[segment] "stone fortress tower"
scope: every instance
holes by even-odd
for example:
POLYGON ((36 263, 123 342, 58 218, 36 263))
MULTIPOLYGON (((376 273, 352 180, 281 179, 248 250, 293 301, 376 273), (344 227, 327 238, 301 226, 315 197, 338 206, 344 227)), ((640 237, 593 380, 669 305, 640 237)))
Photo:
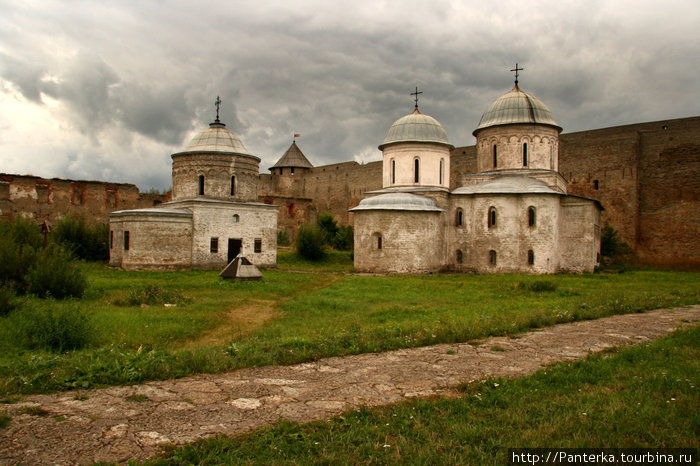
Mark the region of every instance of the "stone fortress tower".
POLYGON ((447 270, 499 273, 507 272, 536 273, 579 272, 592 271, 600 259, 600 203, 592 199, 566 194, 567 182, 558 171, 558 136, 561 130, 547 107, 537 98, 518 89, 517 73, 515 87, 495 101, 483 115, 476 131, 477 173, 464 175, 458 188, 449 191, 449 154, 452 147, 442 126, 434 118, 418 113, 417 104, 413 113, 397 120, 389 129, 384 142, 379 147, 383 152, 383 190, 367 193, 377 195, 365 199, 353 209, 355 228, 355 268, 359 271, 386 273, 429 273, 447 270))
POLYGON ((110 265, 131 269, 184 269, 189 268, 212 269, 222 268, 242 252, 254 265, 275 266, 276 259, 277 206, 255 202, 257 198, 259 158, 249 153, 238 137, 219 121, 219 108, 221 101, 216 97, 217 119, 208 128, 196 135, 182 151, 172 155, 173 165, 172 173, 173 187, 172 201, 148 209, 124 210, 110 213, 110 265))

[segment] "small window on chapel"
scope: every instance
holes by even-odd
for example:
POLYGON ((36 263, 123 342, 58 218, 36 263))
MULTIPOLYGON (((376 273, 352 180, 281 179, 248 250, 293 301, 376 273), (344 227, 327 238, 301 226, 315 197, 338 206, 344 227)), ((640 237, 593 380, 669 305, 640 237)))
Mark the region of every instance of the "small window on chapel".
POLYGON ((235 176, 231 176, 230 191, 230 195, 233 196, 235 195, 236 191, 236 178, 235 176))
POLYGON ((594 180, 594 189, 597 190, 599 189, 599 180, 594 180))
POLYGON ((204 195, 204 175, 199 175, 198 178, 198 194, 200 195, 204 195))
POLYGON ((128 252, 130 245, 130 232, 128 231, 124 231, 124 250, 127 250, 128 252))
POLYGON ((528 147, 527 143, 524 143, 523 146, 523 166, 528 166, 528 147))
POLYGON ((497 146, 495 143, 493 146, 493 168, 497 168, 497 146))
POLYGON ((535 207, 531 206, 528 209, 528 223, 529 227, 534 227, 536 224, 536 211, 535 207))
POLYGON ((489 253, 489 263, 492 265, 496 265, 497 261, 497 255, 495 250, 490 250, 489 253))
POLYGON ((494 207, 490 207, 488 213, 488 228, 492 228, 496 226, 496 208, 494 207))
POLYGON ((109 241, 109 245, 110 249, 113 249, 114 237, 114 231, 110 230, 109 241))
POLYGON ((394 159, 392 159, 391 162, 391 184, 395 184, 396 182, 396 163, 394 159))
POLYGON ((234 214, 233 217, 233 223, 239 223, 240 218, 238 214, 234 214))
POLYGON ((211 238, 210 241, 210 253, 218 253, 218 237, 214 238, 211 238))
POLYGON ((254 253, 261 253, 262 249, 262 240, 260 239, 255 239, 254 242, 254 253))
POLYGON ((440 159, 439 170, 439 183, 441 186, 444 182, 444 159, 440 159))
POLYGON ((382 250, 383 244, 382 238, 381 234, 377 233, 372 234, 373 240, 373 246, 378 250, 382 250))
POLYGON ((457 264, 462 264, 463 262, 463 254, 461 250, 457 250, 456 253, 456 258, 457 264))
POLYGON ((455 223, 456 221, 456 226, 460 227, 463 226, 463 212, 461 208, 458 208, 456 214, 456 218, 455 223))
POLYGON ((419 183, 420 179, 420 174, 419 176, 420 170, 420 161, 417 157, 414 161, 414 181, 415 183, 419 183))
POLYGON ((532 250, 528 250, 527 256, 528 258, 528 265, 534 265, 534 251, 532 250))

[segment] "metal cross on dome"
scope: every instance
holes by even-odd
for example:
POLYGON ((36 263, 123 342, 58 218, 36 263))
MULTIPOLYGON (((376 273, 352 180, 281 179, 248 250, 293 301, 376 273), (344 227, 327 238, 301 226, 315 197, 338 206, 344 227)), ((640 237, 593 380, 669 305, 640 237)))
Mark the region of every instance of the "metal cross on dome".
POLYGON ((418 88, 416 85, 415 92, 410 94, 411 95, 415 96, 415 108, 417 111, 418 107, 418 99, 419 101, 418 95, 423 93, 422 91, 420 92, 419 93, 418 88))
POLYGON ((518 65, 517 61, 516 63, 516 67, 515 68, 510 70, 515 72, 515 84, 517 87, 518 83, 519 71, 525 70, 523 68, 519 68, 518 65))
POLYGON ((219 96, 218 95, 215 102, 216 112, 216 121, 218 124, 219 120, 219 112, 222 101, 221 101, 219 96))

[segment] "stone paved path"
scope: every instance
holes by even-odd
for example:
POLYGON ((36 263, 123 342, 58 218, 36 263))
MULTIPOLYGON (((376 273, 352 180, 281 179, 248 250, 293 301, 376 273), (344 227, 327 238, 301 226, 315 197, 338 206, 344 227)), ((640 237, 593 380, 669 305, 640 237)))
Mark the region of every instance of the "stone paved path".
POLYGON ((490 338, 475 344, 444 344, 421 348, 327 359, 299 365, 253 368, 228 373, 154 382, 141 385, 26 397, 22 402, 1 407, 12 420, 8 428, 0 430, 0 464, 63 464, 144 459, 157 453, 162 442, 180 444, 219 433, 236 434, 270 424, 282 418, 299 422, 327 418, 353 408, 391 403, 413 397, 450 393, 450 389, 461 383, 491 376, 523 376, 553 362, 574 360, 609 347, 635 344, 666 335, 682 325, 695 325, 700 319, 700 304, 683 308, 666 309, 548 327, 512 338, 502 337, 490 338), (39 407, 50 414, 42 416, 26 413, 30 407, 39 407))

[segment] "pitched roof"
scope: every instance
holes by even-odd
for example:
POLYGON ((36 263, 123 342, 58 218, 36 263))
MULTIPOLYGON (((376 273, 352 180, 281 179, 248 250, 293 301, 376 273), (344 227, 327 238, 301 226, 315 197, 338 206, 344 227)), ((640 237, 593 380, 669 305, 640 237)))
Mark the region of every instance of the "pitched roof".
POLYGON ((302 168, 313 168, 313 165, 308 160, 296 144, 294 140, 290 146, 284 154, 271 168, 301 167, 302 168))

